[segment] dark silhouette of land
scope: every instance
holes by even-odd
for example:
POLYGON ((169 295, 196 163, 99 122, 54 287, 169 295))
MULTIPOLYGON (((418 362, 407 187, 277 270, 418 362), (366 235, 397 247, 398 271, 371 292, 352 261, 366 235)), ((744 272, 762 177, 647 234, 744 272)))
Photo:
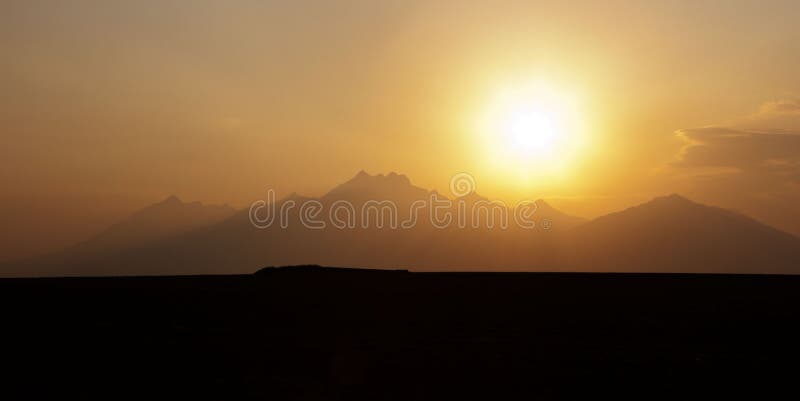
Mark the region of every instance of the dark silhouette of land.
POLYGON ((306 267, 264 269, 253 275, 163 277, 0 279, 3 357, 2 390, 4 399, 173 399, 384 400, 503 399, 595 399, 606 396, 646 399, 723 399, 731 395, 768 399, 793 389, 800 353, 800 276, 648 274, 422 273, 306 267))

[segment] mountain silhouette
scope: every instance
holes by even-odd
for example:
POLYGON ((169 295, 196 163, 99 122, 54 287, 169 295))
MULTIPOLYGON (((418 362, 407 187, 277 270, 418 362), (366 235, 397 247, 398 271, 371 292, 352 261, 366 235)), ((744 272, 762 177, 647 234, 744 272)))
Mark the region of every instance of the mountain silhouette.
POLYGON ((380 174, 372 176, 362 170, 351 179, 335 187, 320 198, 324 202, 344 200, 356 203, 361 203, 371 200, 392 200, 396 202, 407 202, 419 199, 425 199, 428 195, 428 190, 412 185, 408 177, 392 172, 386 175, 380 174))
POLYGON ((578 227, 571 233, 570 267, 603 271, 713 272, 744 273, 797 273, 800 268, 800 240, 789 234, 763 224, 742 214, 719 208, 696 203, 678 195, 673 195, 656 198, 647 203, 601 217, 578 227))
POLYGON ((79 268, 93 264, 114 254, 148 247, 174 237, 224 221, 236 213, 235 209, 227 205, 205 205, 200 202, 184 202, 174 195, 159 202, 143 208, 91 238, 60 251, 39 257, 22 264, 52 267, 58 268, 52 273, 60 273, 65 270, 58 266, 79 268))
POLYGON ((800 263, 800 239, 734 212, 699 204, 677 195, 658 198, 638 206, 589 221, 563 213, 541 200, 535 201, 534 228, 523 229, 513 223, 513 210, 500 203, 493 203, 475 192, 455 200, 413 185, 407 177, 396 173, 373 175, 362 172, 317 199, 294 194, 270 204, 276 212, 289 205, 287 216, 278 216, 270 226, 258 228, 252 224, 250 210, 233 211, 226 207, 208 207, 171 198, 138 212, 90 240, 24 266, 28 275, 139 275, 249 273, 266 266, 320 264, 371 268, 425 270, 543 271, 614 271, 795 273, 800 263), (433 223, 431 205, 417 209, 415 224, 403 226, 412 216, 409 207, 417 200, 430 200, 431 195, 439 201, 448 201, 453 220, 443 228, 433 223), (329 219, 324 227, 309 227, 300 223, 301 205, 308 200, 317 203, 319 220, 336 215, 345 226, 335 226, 329 219), (362 214, 357 211, 369 201, 396 206, 398 215, 394 222, 388 218, 378 227, 378 208, 362 214), (505 210, 509 217, 508 228, 482 226, 489 214, 505 210), (480 204, 487 208, 480 213, 464 213, 464 222, 457 220, 460 207, 480 204), (352 205, 356 213, 334 208, 344 204, 352 205))
POLYGON ((555 208, 545 201, 540 199, 535 202, 537 207, 535 214, 542 220, 547 220, 553 230, 568 230, 587 222, 587 220, 581 217, 569 215, 555 208))
POLYGON ((237 211, 226 205, 204 205, 199 202, 183 202, 177 197, 173 195, 158 203, 149 206, 136 212, 126 219, 112 226, 94 238, 82 244, 82 246, 99 250, 113 250, 142 245, 176 235, 219 222, 233 215, 237 211))

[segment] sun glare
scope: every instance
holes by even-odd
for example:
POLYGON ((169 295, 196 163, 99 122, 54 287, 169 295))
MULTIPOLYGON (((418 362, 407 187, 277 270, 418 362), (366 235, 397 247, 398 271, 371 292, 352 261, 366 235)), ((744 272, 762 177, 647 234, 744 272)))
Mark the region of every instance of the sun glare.
POLYGON ((490 100, 479 125, 479 147, 494 168, 502 170, 504 175, 522 179, 545 178, 555 178, 564 174, 576 157, 584 142, 583 122, 580 115, 576 98, 570 92, 545 83, 513 85, 500 91, 490 100))
POLYGON ((521 110, 510 115, 506 119, 501 133, 507 136, 506 140, 510 141, 510 145, 523 154, 531 155, 536 152, 548 152, 552 151, 553 142, 557 137, 550 117, 543 113, 534 109, 529 110, 521 110))

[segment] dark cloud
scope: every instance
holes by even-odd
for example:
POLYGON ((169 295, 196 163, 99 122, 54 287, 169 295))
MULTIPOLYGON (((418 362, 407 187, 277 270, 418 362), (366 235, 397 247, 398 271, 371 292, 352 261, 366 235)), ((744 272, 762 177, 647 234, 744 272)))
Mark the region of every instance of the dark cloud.
POLYGON ((796 182, 800 176, 800 133, 780 130, 762 131, 745 130, 719 127, 705 127, 701 128, 680 130, 675 133, 687 143, 671 166, 688 169, 731 169, 752 174, 767 175, 786 178, 796 182))

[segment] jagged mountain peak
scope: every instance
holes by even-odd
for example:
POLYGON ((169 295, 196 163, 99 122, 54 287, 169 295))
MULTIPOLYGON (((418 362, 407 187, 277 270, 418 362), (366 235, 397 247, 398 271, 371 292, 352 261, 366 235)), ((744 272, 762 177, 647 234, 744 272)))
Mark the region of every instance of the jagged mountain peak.
POLYGON ((388 182, 399 183, 407 185, 411 185, 409 178, 405 175, 394 172, 390 172, 387 174, 380 173, 375 175, 371 175, 364 170, 360 170, 355 176, 343 184, 354 183, 373 183, 388 182))
POLYGON ((326 199, 360 199, 372 197, 377 200, 398 198, 419 197, 423 197, 427 191, 413 185, 407 176, 394 172, 383 174, 371 175, 361 170, 351 179, 337 186, 332 189, 321 198, 326 199))
POLYGON ((160 202, 156 203, 159 204, 182 204, 183 202, 179 197, 173 194, 169 196, 160 202))

